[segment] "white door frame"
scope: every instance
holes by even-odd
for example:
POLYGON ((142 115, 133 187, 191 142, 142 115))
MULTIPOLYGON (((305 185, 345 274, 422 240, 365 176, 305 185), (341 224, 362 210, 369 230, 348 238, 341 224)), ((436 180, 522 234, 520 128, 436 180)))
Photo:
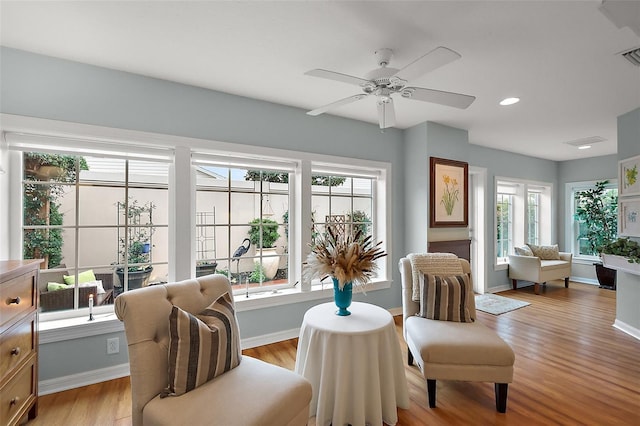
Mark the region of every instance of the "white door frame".
POLYGON ((471 263, 474 291, 479 294, 485 293, 487 279, 486 260, 487 235, 486 216, 487 178, 487 169, 473 166, 469 166, 469 178, 471 185, 470 192, 472 208, 470 214, 470 223, 469 233, 471 240, 471 263))

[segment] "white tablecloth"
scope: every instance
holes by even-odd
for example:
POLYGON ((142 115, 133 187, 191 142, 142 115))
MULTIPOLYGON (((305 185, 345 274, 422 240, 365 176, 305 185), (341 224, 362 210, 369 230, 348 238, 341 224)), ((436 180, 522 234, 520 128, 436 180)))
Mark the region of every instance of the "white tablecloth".
POLYGON ((295 371, 309 380, 314 388, 309 414, 316 417, 317 426, 341 426, 349 424, 353 426, 397 424, 397 407, 409 408, 408 388, 399 344, 393 319, 390 313, 384 309, 370 304, 354 302, 349 309, 353 314, 343 317, 335 315, 336 305, 332 302, 315 306, 305 313, 298 344, 295 371))

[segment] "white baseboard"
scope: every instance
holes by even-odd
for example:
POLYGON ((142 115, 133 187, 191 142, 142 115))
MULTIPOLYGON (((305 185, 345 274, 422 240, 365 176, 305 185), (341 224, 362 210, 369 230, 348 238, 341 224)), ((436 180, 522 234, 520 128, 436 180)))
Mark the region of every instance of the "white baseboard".
POLYGON ((119 378, 129 376, 130 372, 128 363, 65 376, 39 381, 38 386, 38 392, 39 396, 46 395, 67 390, 89 385, 119 378))
POLYGON ((300 328, 294 328, 296 329, 285 330, 277 332, 253 337, 241 339, 241 345, 242 349, 246 349, 278 342, 281 341, 299 337, 300 328))
POLYGON ((598 285, 599 287, 599 282, 595 279, 579 277, 570 276, 570 281, 572 281, 580 283, 595 285, 598 285))
POLYGON ((395 307, 397 308, 392 308, 388 309, 392 316, 396 316, 404 314, 403 313, 403 308, 401 307, 395 307))
POLYGON ((639 340, 640 340, 640 329, 638 329, 623 322, 617 319, 616 319, 613 325, 613 327, 614 327, 635 338, 639 340))

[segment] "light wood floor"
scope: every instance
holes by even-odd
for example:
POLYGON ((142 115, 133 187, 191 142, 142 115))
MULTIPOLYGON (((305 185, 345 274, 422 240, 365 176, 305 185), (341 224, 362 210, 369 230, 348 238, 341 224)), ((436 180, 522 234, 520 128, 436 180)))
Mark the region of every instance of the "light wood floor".
MULTIPOLYGON (((509 386, 507 414, 499 414, 495 410, 493 385, 488 383, 437 382, 437 409, 428 408, 425 382, 417 368, 406 366, 406 347, 402 338, 401 317, 396 317, 398 336, 404 355, 411 402, 409 410, 398 409, 399 425, 449 425, 453 424, 496 425, 640 425, 640 341, 612 327, 615 317, 615 292, 599 289, 594 286, 571 283, 569 290, 559 282, 543 287, 540 295, 534 295, 532 287, 499 294, 530 302, 530 306, 498 316, 478 312, 479 320, 497 331, 513 348, 516 353, 514 382, 509 386)), ((128 377, 41 397, 38 417, 28 425, 131 425, 131 397, 128 377)), ((244 353, 290 369, 294 368, 297 338, 244 351, 244 353)))

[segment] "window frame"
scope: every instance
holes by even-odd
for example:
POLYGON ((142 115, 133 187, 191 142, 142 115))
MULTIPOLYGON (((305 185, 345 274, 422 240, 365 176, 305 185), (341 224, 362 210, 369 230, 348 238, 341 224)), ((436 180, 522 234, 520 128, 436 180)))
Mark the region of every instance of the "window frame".
POLYGON ((573 255, 573 262, 589 264, 601 261, 600 257, 596 255, 585 255, 579 253, 578 237, 578 223, 574 218, 576 205, 575 198, 575 192, 591 189, 594 189, 596 183, 604 180, 610 181, 604 188, 619 190, 617 177, 609 179, 604 179, 585 181, 571 182, 565 183, 565 207, 567 212, 565 226, 565 245, 573 255))

